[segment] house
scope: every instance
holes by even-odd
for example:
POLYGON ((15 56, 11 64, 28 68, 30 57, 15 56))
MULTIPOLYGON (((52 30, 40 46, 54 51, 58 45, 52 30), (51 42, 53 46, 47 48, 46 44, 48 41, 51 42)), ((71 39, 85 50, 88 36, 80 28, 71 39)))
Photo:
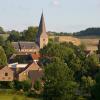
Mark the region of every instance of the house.
POLYGON ((42 13, 40 22, 38 31, 36 37, 36 41, 34 42, 21 41, 17 42, 12 42, 12 44, 15 49, 18 55, 19 54, 29 54, 39 52, 39 50, 48 44, 48 35, 46 31, 45 23, 43 13, 42 13))
POLYGON ((29 73, 29 77, 32 76, 31 78, 32 82, 32 85, 34 85, 34 82, 39 79, 43 77, 44 73, 43 75, 43 70, 36 70, 34 71, 30 71, 29 73))
POLYGON ((13 81, 15 77, 14 76, 14 71, 10 68, 7 66, 3 68, 0 70, 0 81, 13 81))
POLYGON ((9 64, 8 67, 13 68, 24 68, 29 64, 20 64, 17 62, 15 63, 9 64))
POLYGON ((30 64, 19 72, 18 71, 17 77, 19 81, 23 81, 29 79, 33 80, 31 81, 41 78, 43 76, 43 72, 42 68, 39 67, 39 65, 33 62, 33 63, 30 64))
POLYGON ((39 51, 41 49, 48 44, 48 35, 46 31, 45 23, 43 13, 42 13, 41 17, 38 31, 36 37, 36 41, 34 42, 20 41, 16 42, 12 42, 12 44, 16 51, 16 54, 15 54, 11 57, 10 62, 13 62, 13 60, 16 62, 21 62, 23 61, 24 64, 24 62, 26 63, 26 61, 28 61, 27 63, 28 63, 30 64, 26 65, 25 66, 24 65, 14 64, 7 66, 1 69, 0 70, 0 81, 10 81, 17 80, 22 81, 26 80, 30 78, 33 82, 34 81, 42 77, 43 75, 43 71, 41 67, 40 69, 40 66, 35 62, 34 61, 38 61, 38 60, 40 56, 41 55, 35 55, 31 56, 35 59, 34 60, 33 62, 33 58, 31 62, 31 60, 30 57, 24 57, 29 55, 32 54, 37 54, 39 51), (14 59, 13 58, 17 57, 16 59, 14 59), (25 67, 21 67, 23 66, 24 66, 25 67), (20 58, 19 56, 20 54, 20 58), (22 55, 22 59, 21 57, 22 55), (17 61, 15 60, 17 59, 17 61), (19 67, 17 66, 19 65, 19 67))
POLYGON ((0 81, 15 81, 13 80, 24 81, 30 79, 32 82, 33 84, 34 82, 35 81, 41 78, 42 78, 43 74, 43 69, 41 68, 40 67, 38 64, 33 62, 34 63, 27 64, 29 65, 25 64, 20 64, 14 63, 16 64, 11 64, 8 66, 3 67, 5 68, 0 69, 0 81))
POLYGON ((27 54, 34 53, 39 51, 39 47, 37 46, 35 42, 24 42, 26 41, 22 42, 24 41, 21 41, 17 42, 12 42, 12 44, 17 53, 20 52, 20 54, 27 54))

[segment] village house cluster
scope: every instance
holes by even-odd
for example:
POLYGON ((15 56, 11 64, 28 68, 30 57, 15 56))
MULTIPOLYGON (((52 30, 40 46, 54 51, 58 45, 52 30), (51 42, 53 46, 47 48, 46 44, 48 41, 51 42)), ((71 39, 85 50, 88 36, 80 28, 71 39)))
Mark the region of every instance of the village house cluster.
POLYGON ((13 55, 12 55, 11 59, 12 58, 17 55, 31 55, 32 59, 32 62, 31 62, 27 64, 20 64, 16 63, 8 64, 8 66, 3 67, 5 68, 0 69, 0 81, 15 81, 13 80, 23 81, 29 79, 31 79, 32 83, 33 82, 42 77, 43 75, 43 69, 37 64, 39 63, 37 63, 40 57, 39 52, 39 50, 48 44, 48 33, 47 35, 46 30, 45 23, 43 13, 42 13, 40 22, 38 32, 36 38, 36 42, 25 42, 21 41, 17 42, 12 42, 13 46, 15 49, 17 53, 13 55))
MULTIPOLYGON (((31 56, 32 60, 32 61, 26 64, 22 64, 14 63, 9 64, 3 68, 1 69, 0 70, 0 81, 13 81, 15 80, 22 81, 26 80, 31 79, 31 80, 34 84, 34 81, 39 80, 37 79, 42 78, 43 74, 43 68, 42 70, 41 66, 38 65, 39 58, 41 57, 39 53, 40 48, 41 49, 48 44, 48 35, 46 31, 45 23, 43 13, 42 13, 41 17, 38 31, 36 37, 36 41, 34 42, 27 42, 23 41, 13 42, 12 43, 13 46, 16 51, 16 54, 13 54, 11 58, 9 59, 12 60, 15 56, 20 55, 26 55, 31 56)), ((97 54, 99 55, 100 58, 100 41, 99 41, 97 54)), ((87 56, 91 54, 92 52, 90 50, 86 50, 85 52, 87 56)), ((67 42, 68 42, 72 39, 69 38, 67 42)), ((81 43, 79 42, 78 42, 79 44, 81 43)), ((75 39, 74 42, 76 41, 75 39)))

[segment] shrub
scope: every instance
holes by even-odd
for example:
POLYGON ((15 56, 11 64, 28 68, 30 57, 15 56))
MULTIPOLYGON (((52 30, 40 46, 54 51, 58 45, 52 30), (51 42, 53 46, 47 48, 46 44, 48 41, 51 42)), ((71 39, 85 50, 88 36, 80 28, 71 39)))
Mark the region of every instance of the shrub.
POLYGON ((40 80, 36 80, 38 81, 35 81, 34 85, 34 89, 38 91, 41 90, 42 86, 40 80))

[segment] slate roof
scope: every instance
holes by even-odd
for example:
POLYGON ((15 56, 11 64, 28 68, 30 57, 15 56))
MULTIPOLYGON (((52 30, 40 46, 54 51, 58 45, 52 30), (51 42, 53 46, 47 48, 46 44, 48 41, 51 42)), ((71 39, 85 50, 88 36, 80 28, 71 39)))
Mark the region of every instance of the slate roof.
POLYGON ((40 35, 47 35, 46 30, 46 28, 44 18, 43 13, 42 13, 40 22, 38 31, 37 36, 39 39, 40 35))
POLYGON ((12 45, 15 47, 13 48, 20 49, 35 49, 39 48, 35 42, 28 42, 23 41, 19 42, 12 42, 12 45))

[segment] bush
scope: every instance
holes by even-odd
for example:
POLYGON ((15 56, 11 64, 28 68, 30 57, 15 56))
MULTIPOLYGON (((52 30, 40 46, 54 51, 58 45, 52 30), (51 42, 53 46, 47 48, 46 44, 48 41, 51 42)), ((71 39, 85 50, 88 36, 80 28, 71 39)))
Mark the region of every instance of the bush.
POLYGON ((31 91, 25 93, 26 96, 31 97, 37 97, 37 93, 36 95, 35 91, 31 90, 31 91))
POLYGON ((25 91, 27 91, 31 89, 31 84, 30 80, 26 80, 28 81, 23 81, 22 84, 22 89, 25 91))
POLYGON ((3 89, 10 89, 11 88, 10 85, 11 82, 5 81, 0 81, 0 88, 3 89))
POLYGON ((34 85, 34 89, 38 91, 41 90, 42 86, 40 80, 36 80, 38 81, 35 81, 34 85))

